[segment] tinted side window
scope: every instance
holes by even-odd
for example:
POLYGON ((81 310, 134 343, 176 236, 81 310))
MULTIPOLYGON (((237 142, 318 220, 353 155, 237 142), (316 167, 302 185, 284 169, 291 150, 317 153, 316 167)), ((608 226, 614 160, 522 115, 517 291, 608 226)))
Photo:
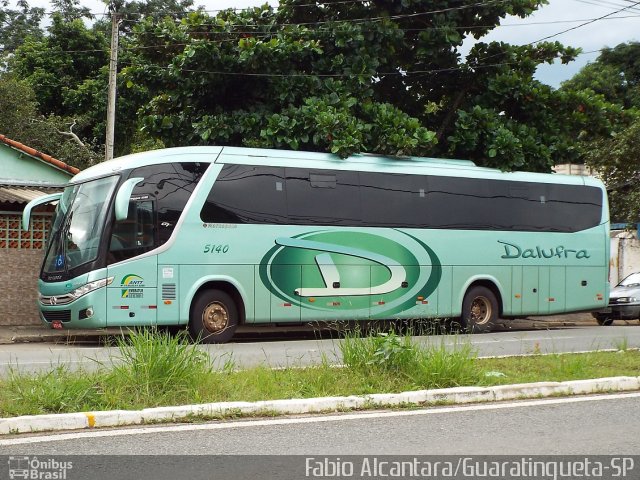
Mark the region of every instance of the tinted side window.
POLYGON ((547 228, 546 219, 540 213, 538 197, 544 194, 544 185, 528 183, 467 178, 439 177, 429 177, 430 189, 428 195, 430 225, 435 228, 445 228, 530 231, 547 228))
POLYGON ((363 224, 367 226, 402 227, 413 227, 420 228, 428 226, 428 206, 427 202, 428 180, 426 176, 394 174, 390 173, 382 174, 378 173, 360 172, 360 178, 363 224))
POLYGON ((562 225, 569 226, 572 232, 594 227, 600 223, 602 215, 602 191, 595 187, 571 185, 557 185, 549 184, 547 187, 547 195, 544 203, 550 207, 549 220, 549 224, 559 227, 562 225))
POLYGON ((428 197, 429 213, 429 223, 432 228, 484 229, 495 230, 573 232, 590 228, 600 223, 602 204, 601 191, 594 187, 462 178, 446 177, 430 177, 428 197))
POLYGON ((323 170, 235 165, 225 165, 200 213, 203 222, 220 223, 266 223, 275 224, 365 226, 452 229, 573 232, 599 225, 602 208, 602 193, 598 188, 592 187, 466 178, 323 170))
POLYGON ((280 224, 287 223, 284 168, 237 165, 225 165, 219 175, 201 211, 201 218, 203 222, 212 223, 263 223, 280 224))
POLYGON ((144 194, 150 195, 156 201, 158 236, 158 245, 162 245, 169 239, 186 204, 209 164, 205 163, 169 163, 142 167, 132 170, 129 178, 143 177, 144 181, 137 185, 133 192, 133 196, 144 194))
POLYGON ((129 203, 129 207, 128 214, 126 219, 114 223, 109 247, 108 263, 113 263, 134 257, 152 249, 156 247, 156 237, 155 212, 153 206, 153 202, 149 200, 134 200, 129 203))
POLYGON ((359 226, 361 222, 360 189, 359 190, 358 172, 325 170, 312 170, 293 168, 286 168, 287 199, 288 214, 291 224, 310 225, 316 224, 329 225, 359 226))
POLYGON ((501 192, 490 192, 486 185, 474 179, 431 176, 429 180, 429 189, 427 197, 429 225, 435 228, 456 228, 460 229, 479 228, 491 228, 489 218, 495 216, 492 211, 488 216, 485 210, 487 206, 487 199, 494 197, 499 200, 501 192))

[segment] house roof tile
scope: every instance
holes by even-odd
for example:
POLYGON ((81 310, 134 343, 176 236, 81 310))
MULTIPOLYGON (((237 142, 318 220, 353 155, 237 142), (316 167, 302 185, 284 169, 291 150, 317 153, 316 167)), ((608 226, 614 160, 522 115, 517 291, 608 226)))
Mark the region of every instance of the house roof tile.
POLYGON ((50 187, 52 188, 29 186, 0 185, 0 203, 6 203, 25 204, 32 200, 40 197, 46 194, 61 190, 60 188, 50 187))
POLYGON ((49 155, 27 146, 19 142, 10 139, 4 135, 0 134, 0 142, 5 144, 30 156, 45 162, 59 169, 74 175, 81 171, 77 168, 69 165, 49 155))

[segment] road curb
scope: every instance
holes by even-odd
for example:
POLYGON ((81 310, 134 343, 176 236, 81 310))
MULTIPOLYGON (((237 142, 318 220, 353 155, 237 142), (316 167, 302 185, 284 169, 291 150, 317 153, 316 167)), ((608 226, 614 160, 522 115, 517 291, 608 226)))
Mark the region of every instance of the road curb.
POLYGON ((188 421, 197 418, 221 418, 225 417, 322 413, 370 408, 381 408, 399 406, 419 406, 445 404, 460 404, 600 393, 620 392, 640 390, 640 377, 610 377, 597 379, 556 382, 545 382, 487 387, 460 387, 443 389, 411 391, 394 394, 376 394, 357 396, 275 400, 252 402, 226 402, 192 405, 150 408, 136 411, 122 410, 27 416, 0 418, 0 434, 49 432, 107 427, 114 427, 166 422, 188 421))

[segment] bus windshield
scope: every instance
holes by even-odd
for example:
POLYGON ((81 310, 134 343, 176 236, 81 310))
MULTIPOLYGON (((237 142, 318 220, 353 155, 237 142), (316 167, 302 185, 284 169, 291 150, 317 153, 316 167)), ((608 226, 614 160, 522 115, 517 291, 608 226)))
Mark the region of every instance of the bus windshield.
POLYGON ((56 210, 56 217, 52 228, 50 244, 44 261, 43 272, 47 274, 66 272, 97 258, 101 235, 104 227, 108 204, 118 181, 118 176, 111 176, 76 185, 71 185, 66 188, 56 210))

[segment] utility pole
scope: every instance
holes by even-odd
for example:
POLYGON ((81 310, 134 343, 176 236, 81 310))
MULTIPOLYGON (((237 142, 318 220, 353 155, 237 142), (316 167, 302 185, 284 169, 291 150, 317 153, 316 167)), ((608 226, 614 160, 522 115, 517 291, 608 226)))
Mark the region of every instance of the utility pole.
POLYGON ((116 9, 115 2, 111 1, 110 7, 112 20, 111 39, 108 95, 107 112, 107 119, 105 153, 105 160, 107 161, 113 158, 114 143, 116 99, 117 67, 118 45, 118 37, 119 19, 116 9))

